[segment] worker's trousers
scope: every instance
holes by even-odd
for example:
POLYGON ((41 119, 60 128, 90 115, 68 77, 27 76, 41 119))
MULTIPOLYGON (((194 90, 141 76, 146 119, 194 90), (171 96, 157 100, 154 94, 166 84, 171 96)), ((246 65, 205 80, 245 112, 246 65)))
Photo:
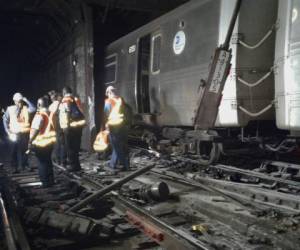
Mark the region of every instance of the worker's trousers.
POLYGON ((35 152, 38 162, 38 171, 40 179, 42 183, 43 187, 48 187, 53 185, 54 183, 53 167, 51 159, 52 147, 53 146, 48 146, 44 148, 37 148, 36 147, 35 152))
POLYGON ((67 156, 70 166, 70 170, 73 171, 77 171, 81 170, 81 167, 79 159, 79 153, 80 149, 82 132, 82 128, 80 127, 76 127, 78 128, 72 128, 66 129, 63 131, 64 135, 66 148, 67 156))
POLYGON ((55 162, 61 165, 65 166, 67 161, 65 142, 64 135, 62 131, 56 131, 56 142, 54 146, 52 155, 55 162))
POLYGON ((109 137, 112 148, 112 154, 110 162, 110 167, 114 170, 119 162, 123 166, 125 170, 129 170, 129 162, 128 141, 128 130, 124 127, 120 127, 122 128, 110 128, 110 133, 109 137))
POLYGON ((14 170, 17 171, 21 169, 24 170, 27 165, 28 167, 28 157, 25 153, 27 148, 28 143, 29 135, 28 133, 19 133, 17 136, 17 140, 14 142, 10 142, 11 146, 11 165, 14 170))

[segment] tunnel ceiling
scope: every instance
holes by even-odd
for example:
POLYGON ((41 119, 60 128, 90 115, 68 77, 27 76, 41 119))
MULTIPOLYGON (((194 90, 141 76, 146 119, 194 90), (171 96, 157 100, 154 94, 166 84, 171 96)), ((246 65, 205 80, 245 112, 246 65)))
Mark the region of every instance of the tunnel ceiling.
POLYGON ((5 51, 13 50, 18 56, 28 63, 41 64, 41 58, 44 58, 70 35, 78 23, 82 22, 84 18, 83 13, 83 3, 87 4, 93 7, 97 10, 96 15, 104 25, 106 21, 110 16, 116 17, 115 12, 122 21, 122 16, 128 16, 129 12, 132 19, 132 13, 139 15, 147 14, 155 17, 168 11, 187 1, 188 0, 13 0, 9 1, 5 0, 0 0, 0 26, 2 34, 0 38, 0 48, 5 51))

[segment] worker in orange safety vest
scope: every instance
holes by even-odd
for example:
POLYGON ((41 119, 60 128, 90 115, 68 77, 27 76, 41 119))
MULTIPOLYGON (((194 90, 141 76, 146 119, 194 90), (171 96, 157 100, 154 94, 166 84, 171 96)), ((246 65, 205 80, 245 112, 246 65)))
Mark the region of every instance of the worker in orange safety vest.
POLYGON ((51 157, 53 146, 56 141, 56 135, 54 130, 53 125, 49 117, 49 113, 47 108, 48 104, 46 98, 43 97, 38 99, 37 105, 38 109, 34 117, 31 125, 29 142, 28 147, 29 151, 34 151, 36 156, 38 160, 38 170, 40 179, 43 187, 51 187, 54 183, 53 169, 51 157))
POLYGON ((106 90, 106 94, 107 98, 105 101, 104 109, 106 120, 106 128, 109 132, 109 140, 111 144, 112 148, 112 154, 110 162, 110 168, 115 171, 118 163, 122 165, 122 170, 129 170, 130 165, 129 161, 128 142, 128 127, 125 121, 127 117, 122 110, 125 106, 124 100, 116 94, 116 88, 112 86, 108 86, 106 90))
POLYGON ((59 106, 59 120, 60 128, 62 129, 64 137, 67 155, 69 165, 68 170, 71 171, 81 171, 81 166, 79 160, 79 154, 81 142, 82 130, 86 122, 84 117, 83 112, 81 105, 80 99, 72 94, 72 89, 69 87, 64 87, 62 93, 63 91, 63 98, 59 106))

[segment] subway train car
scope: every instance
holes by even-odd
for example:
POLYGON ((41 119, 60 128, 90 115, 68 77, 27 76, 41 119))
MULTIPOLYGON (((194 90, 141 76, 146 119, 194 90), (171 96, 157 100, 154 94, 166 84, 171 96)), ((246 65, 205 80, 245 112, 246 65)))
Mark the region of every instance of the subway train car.
POLYGON ((278 17, 278 27, 276 38, 275 63, 275 90, 276 112, 276 123, 278 128, 290 130, 294 132, 300 130, 300 15, 300 0, 286 0, 288 1, 279 0, 278 17))
MULTIPOLYGON (((184 137, 192 127, 200 91, 202 79, 207 79, 209 68, 214 50, 224 42, 236 0, 193 0, 189 2, 112 43, 107 47, 105 63, 105 85, 114 85, 127 102, 146 124, 153 125, 163 128, 168 139, 179 139, 178 134, 184 137)), ((295 130, 299 129, 300 123, 297 100, 299 90, 297 65, 297 49, 299 45, 298 6, 300 1, 270 0, 243 0, 239 15, 233 33, 230 47, 232 51, 231 69, 225 85, 215 126, 215 132, 220 128, 244 128, 252 121, 275 121, 279 129, 295 130)), ((209 147, 209 151, 199 152, 199 142, 197 138, 194 144, 204 163, 210 163, 218 158, 221 148, 221 143, 213 143, 209 147)), ((275 151, 280 149, 270 145, 267 149, 275 151)))

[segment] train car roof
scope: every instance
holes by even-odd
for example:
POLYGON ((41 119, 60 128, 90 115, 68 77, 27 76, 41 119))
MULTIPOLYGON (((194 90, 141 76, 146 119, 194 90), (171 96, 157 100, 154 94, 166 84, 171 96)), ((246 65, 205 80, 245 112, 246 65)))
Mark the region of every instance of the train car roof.
POLYGON ((190 1, 184 4, 165 14, 159 17, 148 23, 120 38, 111 43, 107 46, 108 50, 111 47, 115 46, 117 44, 121 41, 139 34, 142 36, 147 34, 152 31, 154 31, 159 28, 160 24, 165 22, 171 18, 175 18, 178 13, 182 14, 187 12, 198 6, 200 6, 206 3, 212 1, 210 0, 190 0, 190 1))

